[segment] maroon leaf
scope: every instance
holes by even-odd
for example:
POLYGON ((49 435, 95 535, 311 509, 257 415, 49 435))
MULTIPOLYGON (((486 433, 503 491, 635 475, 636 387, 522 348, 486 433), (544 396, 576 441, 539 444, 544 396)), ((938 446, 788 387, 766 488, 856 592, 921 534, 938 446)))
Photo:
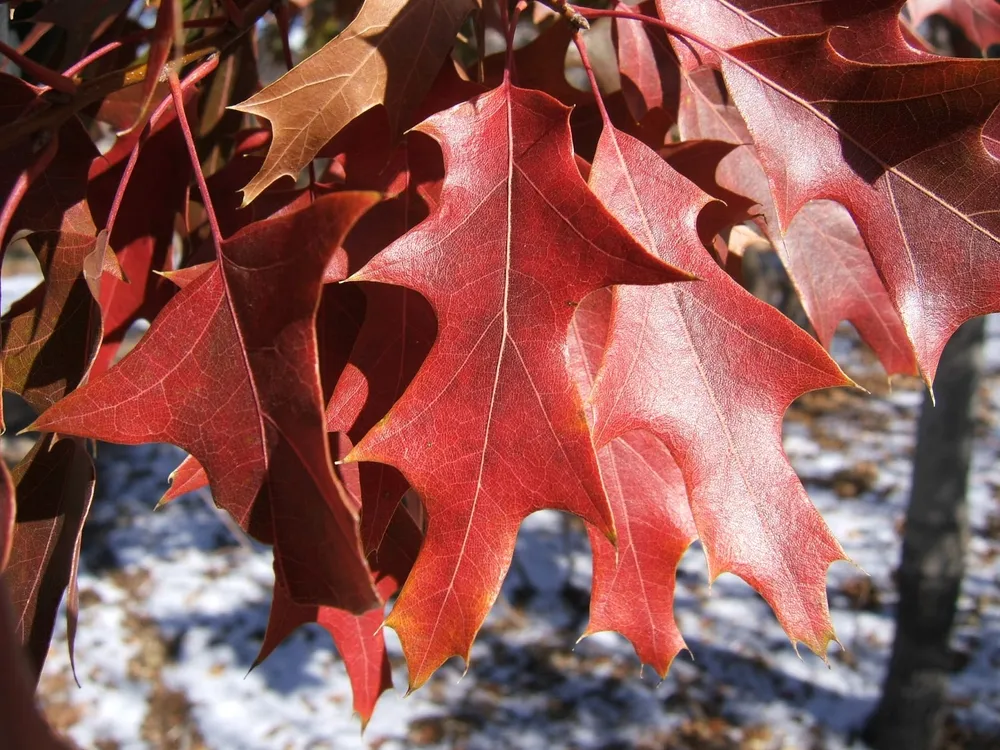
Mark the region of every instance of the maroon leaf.
POLYGON ((780 227, 786 230, 797 211, 810 199, 835 199, 852 214, 894 305, 903 320, 925 380, 931 383, 945 342, 964 320, 1000 309, 1000 223, 991 186, 1000 178, 1000 166, 982 145, 982 127, 1000 101, 1000 64, 993 61, 945 59, 912 54, 910 63, 859 64, 840 57, 824 35, 772 39, 738 48, 724 65, 727 83, 748 125, 769 180, 780 227), (915 118, 934 127, 914 128, 915 118))
POLYGON ((205 468, 217 503, 259 538, 273 536, 277 574, 292 596, 300 602, 335 605, 353 611, 366 611, 376 599, 361 549, 356 514, 332 472, 324 425, 315 326, 322 271, 339 239, 376 198, 372 194, 344 193, 324 198, 301 211, 249 227, 223 243, 221 262, 186 286, 171 300, 133 351, 104 376, 79 389, 41 416, 36 427, 121 443, 172 442, 190 452, 205 468), (176 402, 170 395, 183 391, 186 398, 176 402))
POLYGON ((45 661, 59 604, 69 584, 68 606, 69 643, 71 659, 76 623, 76 572, 82 528, 92 500, 95 478, 93 464, 81 441, 73 439, 56 439, 52 434, 43 436, 29 454, 13 469, 12 476, 17 495, 17 514, 10 557, 4 576, 10 588, 15 615, 15 633, 28 652, 36 681, 45 661))
MULTIPOLYGON (((758 222, 779 255, 797 289, 804 308, 824 346, 828 348, 839 321, 849 320, 878 355, 888 374, 916 372, 916 361, 904 329, 853 222, 848 213, 830 202, 806 205, 803 217, 794 219, 786 234, 782 233, 767 179, 744 121, 726 91, 718 72, 705 68, 687 75, 679 120, 683 138, 712 138, 732 144, 732 150, 719 164, 715 177, 724 187, 750 197, 759 204, 762 220, 758 222), (825 231, 809 231, 821 217, 829 225, 825 231)), ((738 206, 738 202, 699 181, 702 187, 731 207, 738 206)), ((689 177, 689 172, 678 166, 689 177)))

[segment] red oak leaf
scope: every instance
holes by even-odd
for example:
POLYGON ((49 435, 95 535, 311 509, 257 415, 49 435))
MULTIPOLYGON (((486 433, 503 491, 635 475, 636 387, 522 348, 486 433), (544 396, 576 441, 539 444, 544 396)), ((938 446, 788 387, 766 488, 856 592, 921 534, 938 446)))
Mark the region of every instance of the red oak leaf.
MULTIPOLYGON (((704 67, 686 76, 678 124, 683 138, 712 138, 733 144, 731 152, 719 163, 715 177, 725 188, 750 197, 759 204, 762 218, 758 223, 776 250, 797 289, 804 308, 824 346, 829 347, 837 324, 848 319, 878 356, 888 374, 916 374, 917 368, 915 358, 904 329, 853 221, 844 209, 830 202, 809 203, 805 206, 786 233, 782 233, 767 179, 742 117, 723 86, 720 72, 704 67)), ((708 188, 713 196, 726 201, 729 206, 736 205, 730 197, 708 188)))
MULTIPOLYGON (((669 127, 676 119, 680 86, 680 78, 677 60, 662 29, 628 19, 615 19, 613 29, 621 76, 622 91, 627 105, 636 121, 641 124, 647 117, 659 118, 669 127)), ((645 15, 655 16, 655 6, 652 0, 648 0, 636 8, 619 2, 616 9, 628 12, 641 12, 645 15)))
POLYGON ((719 268, 700 242, 695 227, 697 212, 709 197, 671 170, 660 156, 629 136, 609 128, 601 138, 589 183, 614 214, 663 259, 692 270, 701 280, 691 284, 616 288, 608 347, 592 396, 598 446, 637 429, 648 430, 666 445, 685 478, 696 528, 706 551, 711 579, 728 570, 752 584, 771 605, 789 636, 823 655, 833 635, 824 585, 828 566, 845 555, 808 498, 784 453, 781 440, 782 415, 793 400, 808 390, 851 383, 814 340, 765 303, 752 297, 719 268))
MULTIPOLYGON (((324 401, 328 398, 327 380, 333 378, 334 382, 343 370, 352 345, 357 336, 364 313, 363 298, 359 311, 356 298, 361 296, 357 289, 344 285, 328 285, 324 287, 317 316, 317 334, 320 369, 324 401)), ((185 494, 196 491, 210 484, 204 469, 194 456, 188 455, 169 476, 170 485, 157 504, 158 508, 185 494)), ((165 274, 182 289, 215 264, 207 263, 165 274)), ((266 203, 258 199, 247 211, 266 203)))
MULTIPOLYGON (((384 618, 384 608, 374 608, 360 615, 356 615, 330 607, 319 607, 296 604, 282 587, 276 583, 273 595, 267 628, 261 648, 253 666, 259 665, 290 635, 301 626, 315 621, 330 634, 345 665, 353 693, 353 710, 361 717, 362 729, 366 726, 382 693, 392 687, 391 669, 385 646, 385 635, 380 629, 384 618)), ((399 587, 393 578, 384 578, 377 585, 378 594, 386 601, 399 587)))
POLYGON ((249 203, 272 182, 286 174, 295 178, 321 148, 354 118, 377 105, 384 106, 393 135, 399 132, 422 100, 453 43, 457 31, 472 8, 472 0, 368 0, 352 23, 326 46, 234 109, 270 120, 275 137, 261 170, 244 188, 244 205, 249 203))
POLYGON ((322 272, 336 246, 359 215, 377 200, 373 194, 345 193, 327 197, 298 212, 248 227, 222 244, 220 262, 187 285, 171 300, 133 351, 104 376, 79 389, 40 416, 36 428, 123 443, 171 442, 187 450, 205 467, 217 503, 258 536, 274 540, 276 573, 295 600, 363 612, 378 601, 361 550, 356 512, 333 473, 324 424, 315 327, 322 272))
MULTIPOLYGON (((298 627, 307 623, 316 622, 329 632, 345 664, 352 688, 354 710, 362 719, 362 728, 368 723, 378 699, 384 691, 392 687, 392 679, 383 630, 384 607, 375 608, 359 615, 329 607, 311 607, 294 603, 280 584, 276 582, 267 628, 255 666, 267 658, 279 644, 298 627)), ((409 513, 402 505, 397 504, 395 514, 385 535, 386 545, 381 555, 372 553, 369 557, 380 597, 386 602, 397 591, 409 572, 420 546, 421 535, 409 513)))
POLYGON ((581 515, 607 534, 613 534, 613 523, 579 396, 568 374, 563 352, 573 308, 589 291, 615 283, 657 283, 688 277, 648 255, 588 191, 573 160, 567 110, 545 94, 504 85, 427 120, 417 128, 440 141, 447 172, 439 206, 428 219, 379 254, 352 279, 404 285, 428 298, 438 319, 438 336, 423 367, 386 417, 368 433, 347 458, 396 465, 423 500, 430 519, 425 544, 387 622, 398 631, 410 669, 410 687, 419 686, 451 655, 468 656, 472 641, 495 598, 511 559, 518 526, 524 517, 541 508, 557 508, 581 515))
MULTIPOLYGON (((676 654, 686 646, 675 622, 673 607, 677 565, 696 535, 682 474, 662 442, 647 432, 637 430, 612 441, 599 450, 598 456, 618 534, 617 547, 591 526, 587 526, 593 553, 593 586, 590 609, 590 620, 584 636, 611 629, 627 637, 634 645, 639 658, 664 678, 676 654)), ((582 395, 589 395, 606 344, 611 306, 611 292, 601 289, 585 298, 574 314, 569 341, 569 360, 582 395)))
POLYGON ((786 230, 794 216, 809 199, 833 199, 844 205, 854 218, 880 276, 906 328, 925 380, 931 384, 944 343, 965 320, 1000 309, 1000 217, 993 207, 1000 166, 983 145, 982 128, 1000 101, 1000 62, 946 59, 912 53, 910 63, 858 64, 839 55, 825 34, 764 40, 732 50, 724 64, 725 80, 748 126, 771 186, 779 228, 786 230), (914 129, 915 118, 934 126, 914 129))

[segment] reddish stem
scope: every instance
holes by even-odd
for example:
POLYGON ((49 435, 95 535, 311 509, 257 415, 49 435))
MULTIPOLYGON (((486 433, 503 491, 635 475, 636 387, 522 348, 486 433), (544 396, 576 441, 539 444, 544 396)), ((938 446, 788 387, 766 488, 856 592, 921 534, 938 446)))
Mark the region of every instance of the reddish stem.
MULTIPOLYGON (((506 45, 507 51, 505 69, 505 82, 516 78, 516 71, 514 53, 514 39, 520 15, 527 7, 527 0, 519 0, 515 6, 509 20, 506 19, 506 13, 503 14, 507 29, 506 34, 506 45)), ((501 7, 505 12, 506 8, 503 0, 501 0, 501 7)))
POLYGON ((18 206, 32 184, 51 162, 58 148, 58 133, 54 131, 51 139, 37 159, 20 174, 10 192, 0 214, 0 248, 2 248, 6 235, 18 206))
POLYGON ((54 90, 71 95, 76 93, 77 85, 75 81, 64 76, 59 73, 41 65, 27 57, 0 40, 0 53, 8 58, 26 72, 54 90))
MULTIPOLYGON (((69 77, 77 75, 86 67, 102 57, 126 45, 138 42, 147 39, 154 29, 143 29, 112 42, 92 52, 65 70, 62 75, 69 77)), ((224 26, 229 22, 227 18, 221 17, 212 17, 214 18, 196 19, 183 22, 184 28, 212 28, 224 26)))
POLYGON ((586 72, 591 87, 605 128, 609 130, 612 126, 611 120, 602 97, 595 74, 586 50, 586 46, 582 37, 582 33, 579 30, 574 33, 573 38, 575 44, 579 52, 582 66, 586 72))
MULTIPOLYGON (((144 127, 131 153, 125 168, 114 198, 105 227, 109 241, 128 184, 137 162, 141 147, 161 118, 171 106, 177 106, 174 98, 170 97, 161 101, 144 127)), ((219 57, 212 56, 197 67, 187 76, 181 85, 181 89, 187 89, 199 82, 217 67, 219 57)))
POLYGON ((625 11, 594 9, 571 5, 566 6, 586 19, 604 17, 638 21, 662 28, 670 34, 699 44, 722 56, 731 57, 726 52, 713 43, 683 28, 654 17, 625 11))
MULTIPOLYGON (((222 234, 210 196, 206 180, 202 170, 193 135, 185 113, 182 87, 175 71, 170 70, 168 78, 175 110, 177 114, 177 118, 183 132, 191 163, 202 198, 210 226, 214 245, 218 256, 221 257, 222 234)), ((216 65, 219 58, 213 56, 216 65)), ((186 84, 191 86, 191 81, 187 80, 186 84)))
POLYGON ((125 39, 112 42, 92 52, 81 59, 65 70, 63 74, 68 77, 77 75, 85 68, 92 63, 104 56, 120 48, 126 44, 128 40, 125 39))

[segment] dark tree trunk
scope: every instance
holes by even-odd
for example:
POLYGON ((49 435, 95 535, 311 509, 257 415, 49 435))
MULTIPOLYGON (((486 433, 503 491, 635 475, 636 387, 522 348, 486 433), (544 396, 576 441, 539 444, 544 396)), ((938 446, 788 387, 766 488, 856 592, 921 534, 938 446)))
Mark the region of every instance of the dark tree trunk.
POLYGON ((911 494, 904 533, 902 559, 898 575, 899 601, 896 638, 880 704, 865 728, 865 739, 877 750, 931 750, 940 744, 943 715, 942 709, 951 665, 949 641, 964 569, 969 530, 966 491, 973 436, 973 401, 981 376, 985 319, 981 318, 966 323, 954 336, 945 349, 935 383, 936 407, 927 395, 920 415, 911 494))

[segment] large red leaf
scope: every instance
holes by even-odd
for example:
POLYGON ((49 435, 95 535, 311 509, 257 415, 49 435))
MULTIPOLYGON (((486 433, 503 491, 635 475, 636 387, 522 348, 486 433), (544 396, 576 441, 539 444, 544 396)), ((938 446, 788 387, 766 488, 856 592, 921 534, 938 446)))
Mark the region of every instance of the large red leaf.
POLYGON ((616 283, 656 283, 687 277, 648 255, 592 195, 579 174, 571 151, 567 109, 545 94, 504 85, 425 121, 417 128, 440 141, 447 171, 440 204, 428 219, 377 256, 352 279, 404 285, 428 298, 438 319, 438 337, 423 366, 389 414, 370 431, 348 458, 396 465, 423 500, 430 519, 423 550, 387 622, 398 631, 410 669, 411 687, 419 686, 450 655, 467 657, 474 637, 497 595, 511 559, 519 521, 536 509, 555 508, 577 513, 612 535, 613 524, 580 400, 562 355, 573 308, 590 290, 616 283))
POLYGON ((76 391, 41 416, 36 427, 121 443, 171 442, 189 451, 205 468, 217 502, 245 528, 255 529, 253 517, 270 517, 271 527, 256 535, 274 537, 276 573, 295 600, 363 612, 378 601, 361 551, 356 513, 333 474, 324 423, 315 327, 322 273, 334 249, 358 216, 375 202, 373 194, 345 193, 322 199, 302 211, 251 226, 222 244, 220 262, 191 282, 171 300, 133 351, 107 374, 76 391))
MULTIPOLYGON (((333 386, 328 386, 329 379, 334 382, 342 372, 364 315, 364 299, 358 307, 358 298, 362 296, 358 290, 348 285, 328 284, 324 286, 317 318, 318 355, 324 402, 333 386)), ((170 485, 156 506, 160 507, 183 495, 208 486, 209 480, 205 470, 194 456, 188 455, 169 476, 170 485)), ((204 264, 168 274, 170 279, 182 288, 206 271, 213 264, 204 264)), ((266 200, 258 200, 244 211, 249 212, 262 209, 270 203, 266 200)), ((287 206, 281 206, 275 210, 280 213, 291 209, 287 206)))
MULTIPOLYGON (((590 621, 584 635, 612 629, 627 637, 634 645, 639 658, 664 678, 676 654, 685 646, 676 624, 673 609, 677 565, 696 534, 682 474, 662 442, 647 432, 638 430, 611 441, 599 450, 598 456, 618 534, 617 545, 613 545, 593 527, 587 526, 593 553, 593 585, 590 608, 590 621)), ((604 351, 611 308, 611 292, 600 290, 589 295, 576 310, 569 338, 569 360, 583 396, 589 395, 604 351)))
POLYGON ((45 435, 12 472, 17 495, 17 512, 10 557, 4 576, 10 589, 15 615, 15 631, 28 653, 36 680, 45 661, 59 604, 65 590, 69 587, 67 609, 71 658, 77 611, 76 572, 82 529, 93 496, 95 476, 93 464, 81 440, 67 438, 56 440, 53 435, 45 435))
MULTIPOLYGON (((711 138, 733 144, 731 152, 719 163, 715 177, 723 187, 750 197, 758 203, 761 216, 759 223, 781 259, 797 289, 804 308, 824 346, 829 347, 837 324, 848 319, 879 357, 888 374, 915 374, 917 369, 915 358, 899 316, 894 309, 853 221, 844 209, 828 201, 807 204, 792 222, 786 233, 782 233, 767 179, 742 117, 723 86, 720 73, 712 69, 703 68, 686 75, 679 120, 682 138, 711 138)), ((713 191, 713 195, 734 206, 732 199, 713 191)))
POLYGON ((737 48, 723 65, 727 84, 748 126, 769 180, 780 227, 784 231, 807 200, 822 198, 836 200, 850 210, 890 296, 905 325, 925 380, 932 382, 940 354, 949 336, 967 319, 1000 309, 1000 218, 994 209, 994 185, 1000 177, 1000 165, 983 146, 982 128, 1000 100, 1000 62, 945 59, 912 54, 910 62, 881 65, 855 63, 839 55, 824 34, 766 40, 737 48), (932 124, 915 128, 914 122, 932 124))
POLYGON ((589 184, 617 217, 662 258, 692 270, 701 280, 691 284, 617 288, 607 351, 592 397, 598 446, 638 428, 649 430, 667 446, 684 476, 697 529, 705 549, 712 579, 728 570, 747 580, 770 603, 789 636, 823 655, 833 634, 824 586, 828 566, 845 556, 809 499, 784 454, 781 441, 782 415, 791 402, 807 390, 851 383, 815 341, 772 308, 748 294, 718 267, 699 241, 695 227, 697 213, 708 197, 670 169, 660 156, 630 137, 608 128, 600 141, 589 184))

